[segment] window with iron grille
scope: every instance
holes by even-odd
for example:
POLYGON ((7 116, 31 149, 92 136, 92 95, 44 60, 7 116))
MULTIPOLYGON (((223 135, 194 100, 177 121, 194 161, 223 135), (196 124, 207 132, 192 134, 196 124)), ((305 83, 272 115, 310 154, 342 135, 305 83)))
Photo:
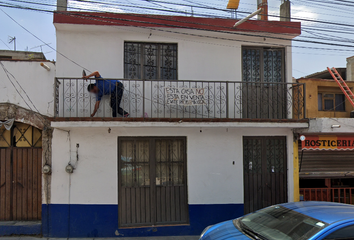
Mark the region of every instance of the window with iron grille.
POLYGON ((120 137, 118 140, 119 160, 118 180, 119 202, 119 227, 183 224, 188 223, 189 219, 188 214, 188 208, 186 162, 186 138, 182 137, 120 137))
POLYGON ((129 79, 150 79, 154 80, 159 79, 173 80, 177 80, 177 44, 157 43, 149 43, 129 42, 125 42, 124 47, 124 78, 129 79))
POLYGON ((283 48, 273 48, 251 47, 244 47, 242 50, 242 78, 244 82, 261 83, 278 83, 285 82, 285 56, 283 48))

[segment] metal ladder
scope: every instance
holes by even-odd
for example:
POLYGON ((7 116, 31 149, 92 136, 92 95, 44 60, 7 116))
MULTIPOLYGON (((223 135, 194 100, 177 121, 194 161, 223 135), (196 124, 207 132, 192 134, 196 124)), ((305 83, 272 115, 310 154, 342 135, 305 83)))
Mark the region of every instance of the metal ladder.
POLYGON ((327 67, 328 71, 329 71, 333 78, 337 83, 342 91, 353 107, 354 107, 354 95, 352 91, 350 89, 346 83, 342 78, 338 72, 334 67, 330 69, 331 68, 327 67))

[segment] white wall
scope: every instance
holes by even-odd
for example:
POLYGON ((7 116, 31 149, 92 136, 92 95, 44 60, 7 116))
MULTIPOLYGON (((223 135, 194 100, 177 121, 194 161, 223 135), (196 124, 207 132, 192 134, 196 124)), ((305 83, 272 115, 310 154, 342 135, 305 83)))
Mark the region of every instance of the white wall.
MULTIPOLYGON (((242 81, 241 50, 242 46, 263 46, 272 47, 290 46, 291 40, 279 40, 270 38, 236 35, 238 34, 228 34, 191 30, 172 30, 189 34, 199 34, 209 36, 209 38, 144 29, 131 27, 82 25, 64 24, 55 24, 57 37, 57 50, 77 63, 93 71, 99 70, 102 75, 107 78, 124 78, 124 41, 130 41, 176 43, 178 44, 178 76, 179 80, 209 80, 242 81), (213 37, 233 39, 233 40, 226 40, 216 39, 213 37)), ((74 64, 59 54, 57 55, 57 77, 81 77, 82 68, 74 64)), ((288 83, 292 81, 291 48, 287 47, 286 56, 286 75, 288 83)), ((281 35, 277 34, 276 37, 289 38, 289 35, 281 35)))
POLYGON ((11 80, 15 85, 19 92, 24 97, 25 101, 24 101, 11 83, 1 66, 0 69, 0 103, 11 103, 27 109, 31 109, 27 106, 26 102, 30 105, 33 111, 36 111, 28 98, 30 98, 33 103, 40 113, 47 116, 53 116, 54 112, 54 90, 55 66, 52 62, 45 62, 51 69, 49 72, 40 66, 40 62, 36 61, 1 61, 7 70, 9 72, 16 78, 14 79, 10 74, 9 76, 11 80), (23 91, 20 86, 24 89, 23 91), (26 96, 25 91, 28 96, 26 96))
MULTIPOLYGON (((287 136, 288 146, 288 200, 293 201, 293 135, 290 127, 284 128, 228 128, 224 127, 214 128, 203 128, 202 134, 199 127, 158 128, 138 127, 133 124, 129 127, 111 126, 111 133, 108 133, 108 127, 65 127, 70 131, 70 142, 67 132, 55 129, 53 140, 53 152, 52 203, 103 204, 118 204, 117 187, 117 136, 187 136, 187 157, 189 204, 243 203, 243 189, 242 136, 287 136), (75 144, 80 143, 78 167, 69 179, 69 174, 65 173, 65 168, 70 158, 75 159, 75 144), (71 145, 71 152, 69 155, 69 141, 71 145), (234 160, 236 165, 231 165, 234 160)), ((290 40, 277 40, 261 37, 248 37, 239 35, 187 30, 172 30, 182 32, 203 34, 213 37, 224 37, 231 38, 235 41, 201 37, 128 27, 103 26, 60 24, 55 24, 57 31, 57 50, 81 66, 76 65, 59 54, 57 58, 57 77, 81 77, 82 66, 92 71, 99 70, 102 75, 107 78, 124 78, 124 41, 163 42, 178 43, 178 79, 183 80, 242 81, 242 59, 241 52, 242 46, 269 46, 279 47, 292 45, 290 40)), ((286 77, 288 82, 292 82, 291 47, 286 47, 286 77)), ((290 36, 276 35, 285 38, 290 36)))
POLYGON ((117 138, 124 136, 187 136, 187 169, 189 204, 210 204, 243 203, 243 157, 242 136, 287 136, 288 166, 288 195, 289 201, 293 201, 293 150, 292 145, 293 135, 291 129, 279 128, 228 128, 223 127, 217 128, 162 128, 112 127, 110 134, 107 127, 101 128, 67 128, 70 132, 70 136, 63 130, 55 129, 53 137, 53 161, 52 165, 51 204, 69 204, 69 184, 71 179, 70 204, 118 204, 117 161, 117 138), (65 166, 69 163, 70 155, 74 164, 75 158, 76 143, 80 143, 79 152, 79 161, 76 169, 69 180, 69 175, 65 171, 65 166), (71 155, 69 151, 70 141, 71 143, 71 155), (235 160, 235 165, 231 164, 235 160))
POLYGON ((296 130, 298 131, 296 132, 303 133, 309 133, 338 134, 344 134, 353 133, 354 119, 354 118, 316 118, 314 119, 310 119, 309 124, 309 128, 296 130), (332 128, 332 125, 339 125, 339 127, 332 128))

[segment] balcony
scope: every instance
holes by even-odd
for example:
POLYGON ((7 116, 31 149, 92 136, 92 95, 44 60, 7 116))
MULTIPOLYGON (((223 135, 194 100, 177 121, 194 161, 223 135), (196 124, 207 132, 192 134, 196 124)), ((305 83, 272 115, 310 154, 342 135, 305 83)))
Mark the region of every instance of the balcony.
POLYGON ((304 83, 268 83, 246 82, 206 81, 166 80, 137 80, 119 79, 124 85, 124 92, 120 106, 129 113, 129 117, 122 117, 112 118, 112 110, 110 106, 110 96, 104 96, 101 101, 99 109, 95 117, 90 117, 96 101, 95 95, 87 91, 87 86, 96 81, 93 79, 85 80, 78 78, 56 78, 55 83, 55 120, 73 120, 146 121, 178 121, 184 119, 194 121, 300 121, 306 118, 305 113, 304 83))

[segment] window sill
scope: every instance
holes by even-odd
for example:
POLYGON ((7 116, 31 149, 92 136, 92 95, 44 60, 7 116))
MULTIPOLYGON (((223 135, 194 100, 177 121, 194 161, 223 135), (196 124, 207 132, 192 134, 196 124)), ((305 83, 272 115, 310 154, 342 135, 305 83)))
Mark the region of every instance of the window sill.
POLYGON ((323 110, 317 110, 320 112, 327 112, 332 113, 336 112, 341 113, 345 113, 348 111, 337 111, 323 110))

